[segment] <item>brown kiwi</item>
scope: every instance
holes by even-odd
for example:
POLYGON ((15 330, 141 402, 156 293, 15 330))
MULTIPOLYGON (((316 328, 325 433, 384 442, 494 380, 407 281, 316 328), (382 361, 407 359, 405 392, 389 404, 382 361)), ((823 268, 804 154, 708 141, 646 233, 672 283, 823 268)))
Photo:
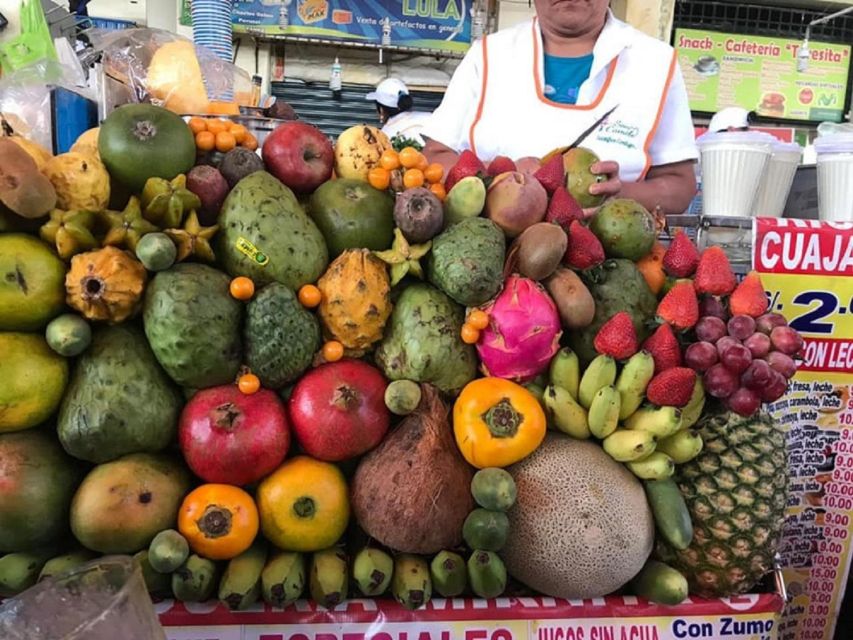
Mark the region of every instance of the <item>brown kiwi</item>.
POLYGON ((50 181, 40 173, 34 160, 20 146, 8 139, 0 139, 0 202, 13 212, 24 218, 39 218, 50 212, 56 205, 56 193, 50 181))

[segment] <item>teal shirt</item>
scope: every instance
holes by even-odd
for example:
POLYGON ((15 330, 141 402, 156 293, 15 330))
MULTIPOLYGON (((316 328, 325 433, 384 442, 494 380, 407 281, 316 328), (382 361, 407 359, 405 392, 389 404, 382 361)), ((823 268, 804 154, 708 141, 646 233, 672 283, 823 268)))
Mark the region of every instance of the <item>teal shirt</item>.
POLYGON ((544 54, 544 62, 545 96, 552 101, 565 104, 575 104, 581 84, 589 77, 593 61, 593 54, 591 53, 585 56, 577 57, 560 57, 544 54))

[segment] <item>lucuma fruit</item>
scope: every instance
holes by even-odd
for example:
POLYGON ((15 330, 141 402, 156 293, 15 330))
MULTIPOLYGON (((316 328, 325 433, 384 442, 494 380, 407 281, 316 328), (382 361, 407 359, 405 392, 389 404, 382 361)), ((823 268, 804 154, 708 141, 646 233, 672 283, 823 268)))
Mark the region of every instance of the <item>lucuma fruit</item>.
POLYGON ((320 328, 316 317, 301 305, 292 291, 280 283, 271 283, 262 289, 248 305, 245 329, 246 361, 251 370, 259 377, 264 387, 277 389, 294 380, 310 366, 314 355, 320 345, 320 328))
POLYGON ((66 451, 77 458, 97 463, 109 461, 131 452, 155 452, 163 449, 174 439, 181 405, 179 396, 158 364, 141 331, 130 324, 97 329, 91 346, 79 360, 60 408, 57 427, 59 438, 66 451))
POLYGON ((234 380, 241 362, 240 326, 242 305, 230 295, 228 276, 206 265, 186 263, 158 273, 148 286, 143 312, 145 332, 152 350, 161 365, 172 379, 182 386, 197 389, 228 383, 234 380))
POLYGON ((219 247, 217 255, 228 273, 234 276, 248 276, 258 285, 276 281, 296 290, 303 285, 316 282, 327 266, 328 252, 324 238, 315 223, 305 213, 291 190, 266 171, 258 171, 240 180, 225 200, 220 215, 219 247))

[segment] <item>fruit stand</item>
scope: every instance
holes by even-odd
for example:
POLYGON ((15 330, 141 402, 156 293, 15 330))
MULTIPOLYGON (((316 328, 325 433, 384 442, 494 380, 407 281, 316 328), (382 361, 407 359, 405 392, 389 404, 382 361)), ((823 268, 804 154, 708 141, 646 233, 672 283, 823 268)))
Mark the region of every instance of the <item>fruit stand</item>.
MULTIPOLYGON (((184 116, 147 103, 120 106, 65 153, 55 155, 19 135, 0 138, 0 379, 13 382, 0 388, 0 598, 16 598, 41 581, 55 580, 105 555, 133 555, 169 640, 314 638, 619 639, 778 637, 786 591, 777 570, 790 508, 803 492, 789 483, 787 398, 815 368, 809 352, 821 327, 795 283, 778 284, 770 246, 796 228, 757 221, 754 269, 738 275, 722 247, 703 245, 630 199, 603 200, 588 193, 596 156, 586 148, 558 149, 541 160, 498 158, 487 164, 466 151, 448 172, 366 124, 352 126, 333 143, 303 120, 283 121, 259 144, 250 130, 225 117, 184 116)), ((836 573, 810 576, 835 586, 849 564, 841 519, 827 513, 821 556, 837 559, 836 573)), ((852 479, 841 472, 825 496, 843 512, 852 479)), ((839 377, 835 429, 849 415, 839 377)), ((837 603, 815 599, 804 606, 826 606, 825 624, 831 625, 837 603)), ((798 597, 811 596, 814 584, 795 580, 798 597)))

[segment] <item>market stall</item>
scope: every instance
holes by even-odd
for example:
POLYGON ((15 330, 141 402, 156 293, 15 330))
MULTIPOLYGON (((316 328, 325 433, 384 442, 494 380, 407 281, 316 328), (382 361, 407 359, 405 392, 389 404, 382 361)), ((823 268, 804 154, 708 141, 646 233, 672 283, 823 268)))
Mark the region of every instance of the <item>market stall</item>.
MULTIPOLYGON (((171 35, 132 29, 105 39, 100 66, 128 99, 100 107, 105 117, 66 144, 55 133, 58 119, 33 119, 19 96, 28 82, 14 76, 15 100, 0 94, 4 122, 0 153, 0 353, 0 496, 0 633, 16 640, 80 634, 88 640, 119 637, 135 625, 154 640, 513 639, 829 638, 849 567, 853 483, 848 312, 853 305, 853 224, 751 217, 754 199, 776 150, 765 138, 719 138, 707 153, 762 156, 739 175, 706 171, 707 198, 727 180, 744 217, 660 217, 633 200, 594 196, 596 154, 585 147, 559 148, 542 158, 482 160, 466 150, 448 172, 411 143, 354 122, 333 141, 304 119, 264 117, 262 126, 240 114, 242 72, 171 35), (713 238, 733 229, 750 235, 748 260, 727 253, 713 238)), ((839 178, 826 177, 829 196, 839 178)))

